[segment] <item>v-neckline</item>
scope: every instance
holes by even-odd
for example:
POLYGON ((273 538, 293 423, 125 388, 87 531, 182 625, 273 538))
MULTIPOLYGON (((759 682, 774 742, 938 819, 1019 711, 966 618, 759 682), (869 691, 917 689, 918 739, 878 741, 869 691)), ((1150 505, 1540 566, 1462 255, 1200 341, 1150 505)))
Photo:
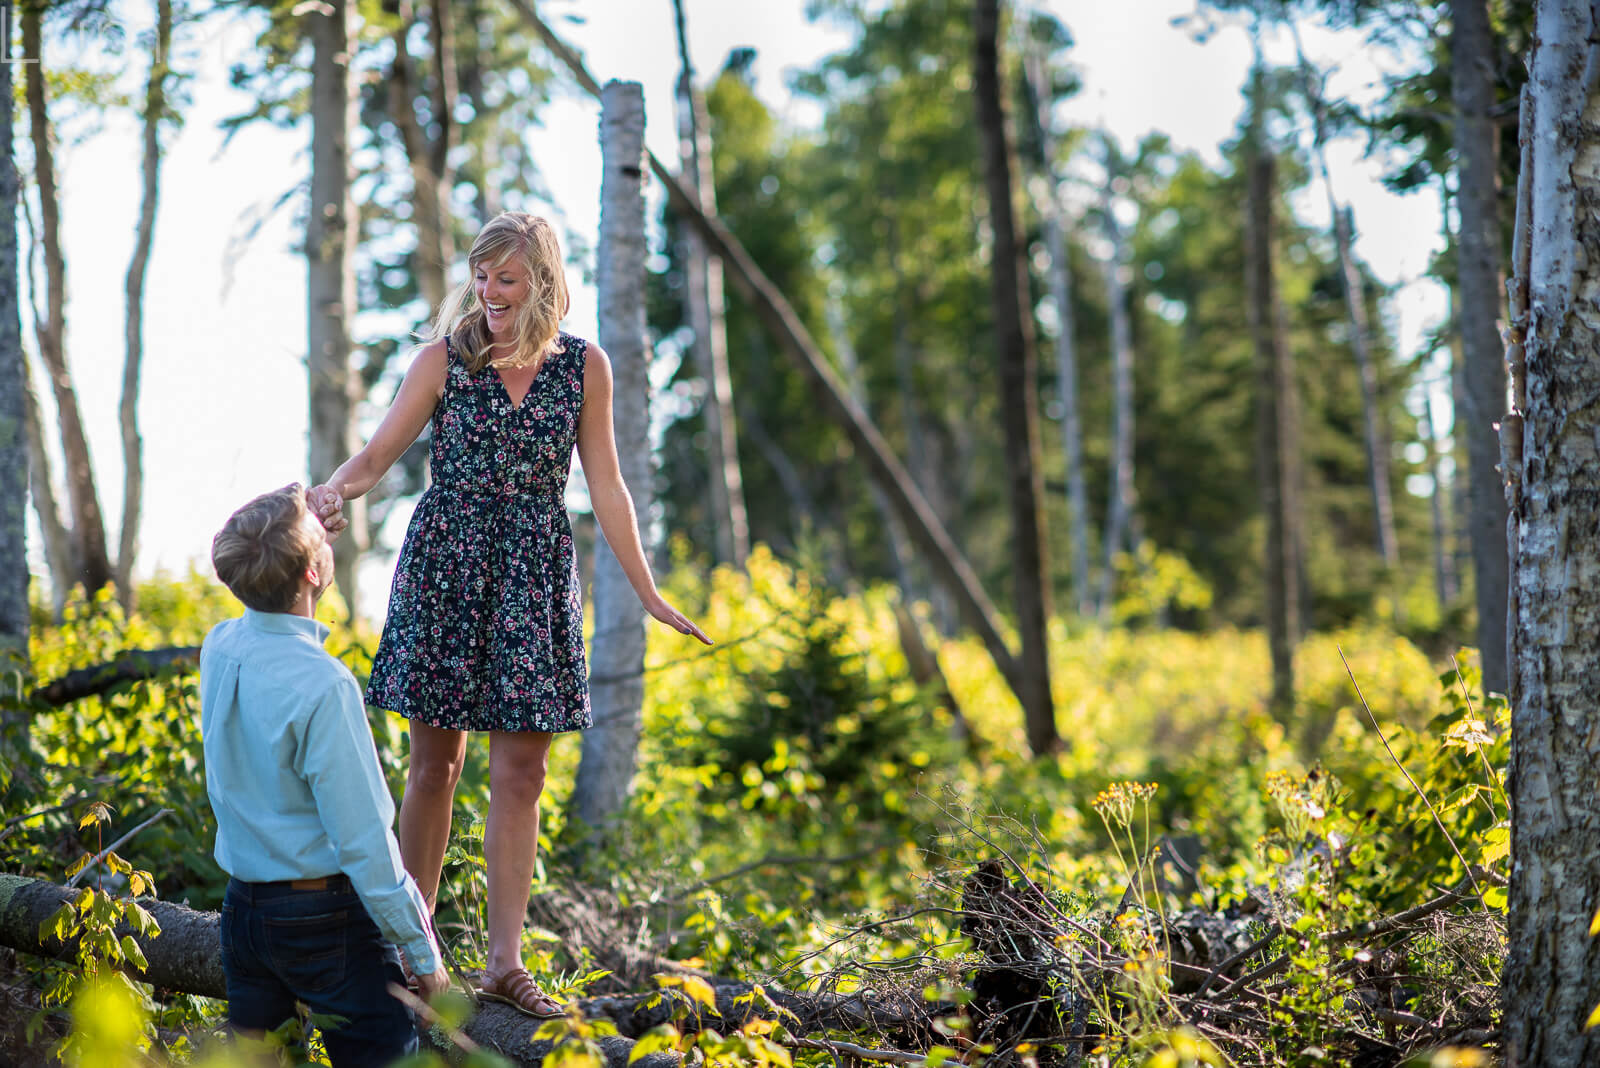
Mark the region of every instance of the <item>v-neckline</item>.
POLYGON ((490 366, 501 388, 503 394, 510 404, 513 411, 520 411, 539 380, 545 367, 556 353, 552 351, 545 354, 521 398, 513 398, 499 367, 490 366))

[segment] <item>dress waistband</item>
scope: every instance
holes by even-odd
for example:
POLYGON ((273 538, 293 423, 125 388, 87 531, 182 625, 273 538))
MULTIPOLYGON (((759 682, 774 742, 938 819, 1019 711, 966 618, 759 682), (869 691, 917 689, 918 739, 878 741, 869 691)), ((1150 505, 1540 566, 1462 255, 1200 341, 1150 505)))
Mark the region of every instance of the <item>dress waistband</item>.
POLYGON ((528 498, 564 502, 565 498, 564 486, 536 486, 532 487, 509 483, 494 485, 448 485, 434 483, 431 489, 456 496, 493 499, 510 498, 528 498))

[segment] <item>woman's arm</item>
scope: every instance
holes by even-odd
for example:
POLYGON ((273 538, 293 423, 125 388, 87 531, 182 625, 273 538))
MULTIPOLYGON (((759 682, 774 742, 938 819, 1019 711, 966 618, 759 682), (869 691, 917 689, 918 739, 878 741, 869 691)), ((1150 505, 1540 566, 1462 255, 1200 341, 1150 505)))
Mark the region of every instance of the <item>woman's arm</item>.
POLYGON ((609 358, 598 345, 589 344, 584 375, 584 398, 579 420, 577 446, 596 519, 606 541, 646 610, 656 619, 707 644, 713 643, 700 629, 660 596, 645 557, 632 498, 622 477, 615 445, 612 412, 613 381, 609 358))
POLYGON ((360 497, 371 489, 418 436, 431 417, 442 394, 448 365, 445 343, 440 341, 425 346, 412 362, 389 409, 367 445, 343 463, 324 484, 314 487, 308 494, 308 504, 326 523, 340 512, 344 500, 360 497))

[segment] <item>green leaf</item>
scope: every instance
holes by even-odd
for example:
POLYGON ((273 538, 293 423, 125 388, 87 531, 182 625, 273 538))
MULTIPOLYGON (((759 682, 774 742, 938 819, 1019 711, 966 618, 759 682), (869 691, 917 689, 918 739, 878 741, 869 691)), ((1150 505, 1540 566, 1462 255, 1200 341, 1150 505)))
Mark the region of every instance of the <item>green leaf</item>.
POLYGON ((124 961, 128 962, 141 971, 145 970, 148 966, 146 958, 139 946, 131 935, 124 935, 121 940, 120 944, 124 961))
POLYGON ((680 1036, 676 1028, 669 1022, 657 1026, 647 1031, 638 1038, 630 1052, 628 1060, 629 1064, 653 1053, 669 1050, 677 1051, 680 1036))

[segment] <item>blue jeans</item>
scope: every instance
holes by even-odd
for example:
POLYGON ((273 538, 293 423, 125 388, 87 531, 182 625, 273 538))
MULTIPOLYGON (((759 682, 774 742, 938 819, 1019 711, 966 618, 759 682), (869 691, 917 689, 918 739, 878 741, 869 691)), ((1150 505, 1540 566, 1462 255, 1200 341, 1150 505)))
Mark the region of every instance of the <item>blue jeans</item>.
POLYGON ((316 1015, 343 1017, 345 1022, 318 1024, 330 1059, 335 1068, 360 1068, 384 1065, 417 1049, 415 1026, 410 1010, 388 993, 387 982, 405 986, 396 949, 385 940, 346 880, 337 876, 334 889, 298 890, 285 883, 251 883, 229 880, 220 917, 221 960, 227 986, 229 1023, 239 1031, 271 1031, 296 1015, 296 1000, 316 1015))

